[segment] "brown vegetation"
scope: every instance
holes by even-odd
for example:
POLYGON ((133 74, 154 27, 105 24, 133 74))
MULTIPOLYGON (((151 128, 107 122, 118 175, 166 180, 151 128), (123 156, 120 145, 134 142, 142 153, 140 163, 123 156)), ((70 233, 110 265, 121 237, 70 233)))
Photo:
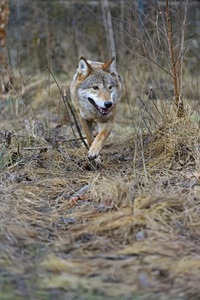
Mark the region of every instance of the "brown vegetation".
MULTIPOLYGON (((85 56, 87 43, 82 39, 81 24, 81 13, 89 11, 91 18, 105 6, 98 7, 97 2, 93 1, 87 5, 73 0, 73 6, 67 6, 67 22, 72 26, 78 24, 76 29, 66 32, 70 44, 74 40, 74 51, 68 62, 64 72, 56 78, 52 70, 63 61, 61 57, 51 58, 51 51, 57 44, 52 37, 53 15, 60 17, 64 8, 51 3, 53 8, 48 15, 45 4, 28 6, 31 12, 38 12, 45 24, 47 31, 46 40, 40 32, 29 43, 29 52, 25 47, 20 51, 23 58, 21 65, 14 67, 15 78, 12 88, 6 100, 0 102, 0 216, 0 299, 46 299, 71 300, 136 299, 183 300, 200 298, 199 282, 200 278, 200 216, 199 212, 200 196, 199 124, 198 101, 198 77, 194 78, 189 68, 184 69, 184 62, 180 60, 176 61, 176 70, 173 74, 173 61, 169 62, 170 57, 169 40, 164 39, 165 33, 160 25, 167 26, 167 19, 163 20, 164 15, 156 14, 162 7, 151 6, 151 10, 136 18, 134 13, 138 8, 133 0, 120 5, 120 16, 124 16, 124 21, 117 32, 117 14, 109 0, 104 3, 110 5, 115 38, 118 33, 125 33, 120 39, 120 46, 116 38, 116 49, 120 49, 118 64, 124 84, 124 98, 119 104, 113 132, 103 148, 100 161, 89 161, 86 156, 87 149, 82 144, 75 112, 71 106, 68 89, 72 75, 75 70, 80 48, 85 56), (169 74, 181 76, 176 78, 179 97, 186 91, 184 99, 184 114, 178 114, 176 96, 174 92, 173 77, 169 74), (31 48, 34 43, 44 45, 48 66, 41 65, 44 56, 38 56, 31 48), (25 53, 29 59, 30 52, 35 63, 25 68, 25 53), (182 77, 182 69, 187 79, 187 84, 182 77), (72 14, 78 6, 77 15, 72 14), (150 15, 152 20, 143 20, 150 15), (163 53, 164 61, 160 59, 163 53), (153 29, 150 35, 151 25, 153 29)), ((85 24, 92 38, 98 27, 100 34, 97 38, 100 45, 98 51, 92 41, 89 48, 103 58, 106 53, 102 31, 106 28, 99 18, 93 32, 90 22, 85 24)), ((176 58, 182 58, 184 41, 180 36, 178 51, 172 36, 172 40, 176 58)), ((181 15, 182 4, 177 7, 170 6, 172 16, 181 15)), ((172 28, 172 35, 177 32, 173 28, 177 23, 175 18, 172 28)), ((67 45, 66 39, 58 50, 67 45)), ((40 26, 36 23, 34 29, 40 26)))
MULTIPOLYGON (((88 161, 85 154, 85 148, 79 148, 72 136, 66 140, 57 128, 58 141, 61 151, 46 140, 38 132, 34 133, 23 131, 8 138, 8 134, 1 133, 1 147, 2 151, 1 166, 6 166, 1 175, 1 219, 0 224, 1 232, 2 292, 14 299, 26 299, 30 296, 39 299, 53 299, 56 295, 57 299, 91 299, 95 298, 100 299, 132 299, 133 296, 140 299, 169 299, 197 299, 199 295, 199 236, 200 232, 199 206, 200 192, 198 186, 200 175, 194 172, 198 166, 198 151, 196 147, 198 140, 198 133, 194 134, 194 129, 175 116, 168 126, 161 128, 149 140, 144 135, 142 147, 140 137, 135 137, 126 134, 121 137, 116 125, 115 134, 107 142, 102 152, 102 161, 100 165, 88 161), (142 150, 145 146, 145 156, 142 150)), ((68 124, 64 132, 71 130, 68 124)))

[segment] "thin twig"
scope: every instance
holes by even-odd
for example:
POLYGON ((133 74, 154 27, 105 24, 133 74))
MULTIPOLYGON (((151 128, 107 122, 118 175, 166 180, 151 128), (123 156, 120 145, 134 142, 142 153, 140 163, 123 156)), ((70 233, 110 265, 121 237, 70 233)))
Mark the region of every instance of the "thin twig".
POLYGON ((20 149, 23 150, 34 151, 39 150, 46 150, 51 148, 49 147, 27 147, 20 149))
POLYGON ((138 95, 137 97, 139 98, 144 107, 144 109, 148 114, 150 117, 159 128, 159 125, 152 115, 150 111, 148 110, 147 106, 147 102, 143 101, 141 97, 138 95))
POLYGON ((159 7, 151 0, 149 0, 152 4, 153 6, 157 8, 157 10, 159 10, 162 14, 166 15, 166 12, 164 11, 159 7))
POLYGON ((160 65, 154 60, 149 56, 147 54, 147 58, 149 59, 161 69, 173 78, 174 78, 174 75, 168 71, 160 65))
MULTIPOLYGON (((141 15, 145 17, 149 22, 155 25, 155 22, 146 14, 141 11, 138 7, 138 6, 133 3, 132 2, 133 7, 138 11, 139 11, 141 15)), ((159 30, 165 35, 165 33, 159 26, 159 30)))

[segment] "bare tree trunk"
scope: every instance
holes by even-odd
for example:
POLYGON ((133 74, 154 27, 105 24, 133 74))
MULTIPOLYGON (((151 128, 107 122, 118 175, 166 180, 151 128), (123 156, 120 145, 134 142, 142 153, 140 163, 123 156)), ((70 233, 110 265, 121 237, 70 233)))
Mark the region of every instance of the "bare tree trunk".
POLYGON ((9 16, 9 1, 7 0, 1 0, 0 3, 0 49, 1 47, 0 56, 1 69, 0 78, 0 85, 1 83, 0 90, 0 95, 5 93, 8 92, 9 88, 9 83, 11 80, 10 67, 8 62, 7 47, 7 43, 6 26, 8 22, 9 16))
POLYGON ((179 89, 180 97, 182 97, 182 77, 183 69, 182 71, 183 66, 183 62, 184 46, 185 28, 186 21, 187 15, 188 4, 188 0, 186 0, 185 10, 184 15, 184 17, 182 25, 181 24, 179 31, 180 29, 180 47, 179 52, 178 65, 179 83, 179 89))
POLYGON ((170 21, 171 21, 171 17, 169 11, 169 5, 168 0, 166 0, 166 12, 168 31, 168 39, 169 49, 171 57, 172 66, 173 74, 174 88, 175 98, 175 102, 178 108, 177 115, 179 117, 183 117, 184 115, 184 106, 182 100, 180 99, 180 95, 178 85, 178 78, 176 67, 176 62, 174 54, 174 49, 172 43, 172 33, 170 21))
POLYGON ((124 37, 123 39, 124 35, 124 1, 121 1, 120 6, 120 20, 121 18, 120 23, 120 54, 123 55, 124 45, 124 37))
MULTIPOLYGON (((104 26, 105 26, 105 30, 107 42, 107 44, 110 50, 110 56, 112 56, 116 57, 116 50, 114 36, 112 22, 109 6, 108 0, 101 0, 102 11, 104 26)), ((116 60, 113 61, 113 66, 116 67, 116 60)))

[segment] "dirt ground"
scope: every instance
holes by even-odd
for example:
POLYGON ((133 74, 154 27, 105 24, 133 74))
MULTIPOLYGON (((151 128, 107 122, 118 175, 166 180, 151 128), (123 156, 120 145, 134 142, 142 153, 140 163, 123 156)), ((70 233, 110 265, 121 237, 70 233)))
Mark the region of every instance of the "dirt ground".
MULTIPOLYGON (((124 103, 119 105, 118 114, 113 132, 107 141, 101 154, 101 162, 87 161, 85 148, 73 138, 69 121, 61 115, 61 123, 53 116, 59 114, 48 109, 51 126, 31 121, 27 110, 11 99, 1 102, 1 122, 0 143, 1 147, 0 200, 0 267, 0 299, 54 299, 61 300, 144 299, 175 300, 200 299, 200 212, 199 208, 200 196, 198 165, 199 158, 198 147, 198 133, 188 126, 178 121, 155 132, 153 136, 137 135, 133 132, 133 128, 128 109, 124 103)), ((32 103, 39 120, 43 120, 44 107, 37 111, 36 106, 32 103)))

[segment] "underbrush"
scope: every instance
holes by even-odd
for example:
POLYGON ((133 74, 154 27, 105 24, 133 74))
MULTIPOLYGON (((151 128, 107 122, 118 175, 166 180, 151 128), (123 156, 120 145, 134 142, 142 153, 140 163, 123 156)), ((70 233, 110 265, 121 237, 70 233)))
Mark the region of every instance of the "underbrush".
POLYGON ((1 290, 6 299, 13 298, 26 299, 30 297, 41 299, 68 299, 119 299, 158 299, 196 299, 199 295, 199 270, 200 266, 199 245, 200 223, 199 212, 200 191, 199 186, 199 153, 198 149, 199 139, 198 129, 188 120, 179 119, 174 116, 172 120, 168 119, 162 126, 150 134, 125 135, 121 138, 116 130, 106 143, 101 155, 101 163, 89 162, 86 157, 86 149, 73 139, 63 135, 63 128, 57 129, 57 138, 55 144, 55 135, 45 130, 42 136, 39 130, 27 131, 27 127, 18 134, 14 132, 8 144, 5 133, 1 138, 2 157, 15 157, 15 159, 3 159, 0 184, 1 238, 1 290), (11 290, 15 296, 10 296, 11 290))

